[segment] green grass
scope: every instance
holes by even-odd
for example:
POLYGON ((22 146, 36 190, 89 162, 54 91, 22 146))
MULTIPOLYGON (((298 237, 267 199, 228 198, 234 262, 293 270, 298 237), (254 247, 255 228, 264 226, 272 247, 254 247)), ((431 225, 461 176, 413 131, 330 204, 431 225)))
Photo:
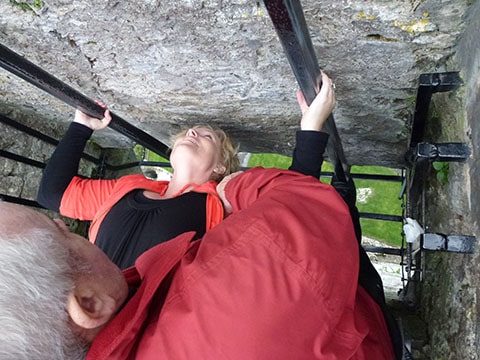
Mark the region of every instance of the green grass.
MULTIPOLYGON (((360 212, 402 216, 402 201, 398 198, 402 184, 398 182, 356 179, 355 183, 357 190, 357 206, 360 212), (369 193, 364 202, 359 199, 363 192, 369 193)), ((402 229, 402 223, 398 222, 368 219, 361 219, 362 232, 365 236, 382 241, 395 246, 401 246, 402 239, 401 235, 402 229)), ((352 175, 356 173, 386 175, 398 175, 395 170, 383 167, 371 166, 358 167, 354 166, 351 171, 352 175)))
POLYGON ((291 158, 287 156, 276 154, 253 154, 252 152, 248 165, 249 167, 260 166, 267 168, 274 168, 287 169, 291 164, 291 158))

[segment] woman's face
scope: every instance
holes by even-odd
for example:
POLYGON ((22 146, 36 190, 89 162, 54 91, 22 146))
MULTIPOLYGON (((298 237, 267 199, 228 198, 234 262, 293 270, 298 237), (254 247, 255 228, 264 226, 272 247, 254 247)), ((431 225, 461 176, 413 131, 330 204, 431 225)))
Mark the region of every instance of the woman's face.
POLYGON ((179 137, 175 142, 170 159, 173 169, 178 168, 179 165, 184 164, 188 164, 188 166, 194 166, 197 171, 208 173, 209 175, 213 172, 224 171, 225 169, 221 162, 221 141, 213 129, 199 127, 189 129, 184 136, 179 137))

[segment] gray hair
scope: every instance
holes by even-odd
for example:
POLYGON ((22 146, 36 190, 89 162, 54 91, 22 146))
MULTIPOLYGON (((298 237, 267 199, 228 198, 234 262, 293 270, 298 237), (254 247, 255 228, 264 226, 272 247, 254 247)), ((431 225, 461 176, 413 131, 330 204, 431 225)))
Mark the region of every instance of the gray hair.
POLYGON ((71 330, 69 323, 69 318, 66 308, 68 295, 73 287, 73 270, 68 249, 60 242, 54 239, 51 233, 45 230, 36 229, 31 231, 22 231, 22 235, 7 236, 0 233, 0 359, 25 360, 29 359, 42 360, 84 359, 88 348, 86 344, 71 330))

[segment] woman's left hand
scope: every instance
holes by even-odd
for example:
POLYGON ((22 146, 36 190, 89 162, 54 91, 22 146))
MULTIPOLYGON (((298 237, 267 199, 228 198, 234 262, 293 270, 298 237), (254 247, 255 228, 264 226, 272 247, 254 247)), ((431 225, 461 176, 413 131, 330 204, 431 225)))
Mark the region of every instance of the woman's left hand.
POLYGON ((300 106, 302 112, 301 129, 306 130, 320 131, 334 108, 336 103, 334 82, 322 71, 321 73, 322 83, 322 87, 313 101, 310 106, 308 106, 301 90, 297 92, 297 100, 300 106))

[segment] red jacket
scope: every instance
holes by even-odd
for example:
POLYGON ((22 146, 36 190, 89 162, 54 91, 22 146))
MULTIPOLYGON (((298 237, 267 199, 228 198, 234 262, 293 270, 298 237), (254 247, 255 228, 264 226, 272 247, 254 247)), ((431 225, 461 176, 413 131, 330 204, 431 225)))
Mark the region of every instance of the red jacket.
POLYGON ((192 234, 183 234, 144 253, 136 262, 136 267, 125 271, 128 281, 139 285, 137 292, 119 313, 95 339, 87 359, 238 359, 369 359, 394 359, 391 342, 382 314, 378 306, 358 284, 358 247, 348 208, 334 189, 313 178, 286 171, 255 168, 235 178, 225 188, 234 212, 218 226, 206 233, 203 239, 190 243, 192 234))
MULTIPOLYGON (((162 194, 166 191, 168 185, 168 181, 156 181, 148 179, 142 174, 124 176, 118 179, 110 180, 93 180, 74 177, 65 191, 60 204, 60 213, 65 216, 82 220, 91 220, 92 222, 89 232, 89 239, 94 244, 101 224, 104 218, 113 205, 129 192, 135 189, 143 189, 152 191, 162 194)), ((216 192, 216 187, 217 183, 212 180, 201 185, 196 185, 192 191, 207 193, 206 212, 206 220, 207 218, 206 230, 209 230, 222 221, 224 214, 222 204, 216 192)))

